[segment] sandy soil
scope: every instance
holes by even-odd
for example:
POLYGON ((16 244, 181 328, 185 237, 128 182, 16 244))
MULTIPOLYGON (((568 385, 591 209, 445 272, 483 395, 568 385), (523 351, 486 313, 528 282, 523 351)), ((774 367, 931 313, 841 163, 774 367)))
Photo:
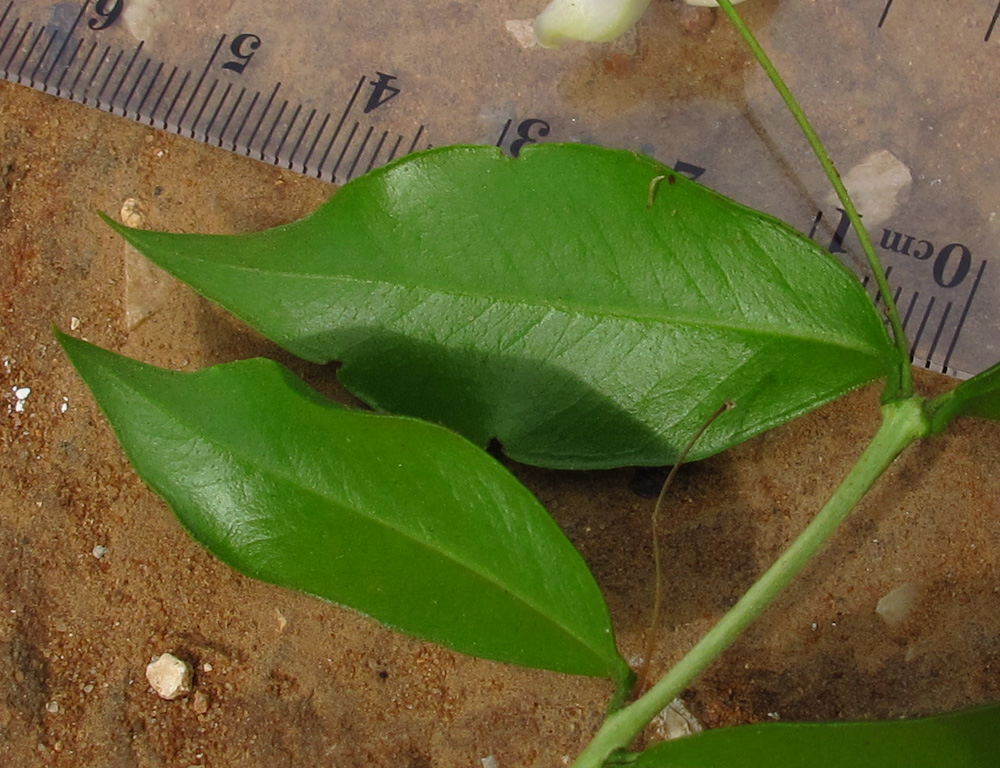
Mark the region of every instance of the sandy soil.
MULTIPOLYGON (((50 324, 151 363, 184 370, 252 355, 275 355, 332 395, 344 397, 330 371, 297 363, 180 285, 139 274, 126 247, 96 216, 98 209, 116 215, 130 198, 149 227, 232 233, 260 229, 306 214, 333 191, 323 184, 8 84, 0 83, 0 541, 0 762, 8 766, 380 766, 477 768, 492 754, 500 767, 566 765, 598 725, 611 688, 607 682, 508 668, 400 637, 347 610, 241 577, 190 541, 167 508, 135 477, 101 414, 52 338, 50 324), (170 651, 195 665, 195 696, 163 702, 146 685, 143 669, 153 656, 170 651)), ((998 699, 1000 426, 970 420, 905 454, 800 581, 684 696, 692 712, 708 727, 761 720, 890 717, 935 712, 998 699), (910 618, 892 627, 875 612, 879 598, 906 584, 917 600, 910 618)), ((846 470, 873 427, 879 393, 869 389, 716 458, 684 469, 671 497, 664 534, 669 594, 657 666, 676 660, 803 526, 846 470)), ((625 655, 639 654, 652 589, 648 524, 656 476, 632 470, 574 473, 516 468, 580 548, 605 592, 625 655)), ((922 374, 920 387, 937 392, 949 381, 922 374)))

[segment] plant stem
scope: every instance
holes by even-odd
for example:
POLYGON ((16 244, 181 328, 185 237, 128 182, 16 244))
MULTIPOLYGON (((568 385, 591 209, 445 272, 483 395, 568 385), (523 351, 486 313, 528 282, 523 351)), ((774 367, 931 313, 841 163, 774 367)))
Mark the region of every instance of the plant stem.
POLYGON ((912 442, 929 434, 929 423, 923 409, 923 398, 911 397, 905 400, 887 403, 882 406, 883 421, 875 436, 828 502, 799 536, 702 639, 662 678, 643 696, 628 706, 609 716, 593 739, 574 764, 574 768, 598 768, 616 751, 627 747, 654 716, 667 706, 703 671, 736 640, 745 629, 766 609, 824 545, 844 519, 897 456, 912 442))
POLYGON ((729 0, 718 0, 719 5, 741 35, 796 120, 833 187, 851 224, 857 233, 863 250, 878 287, 892 331, 893 339, 898 352, 898 381, 889 383, 898 387, 892 394, 900 399, 907 399, 913 395, 913 385, 909 346, 891 290, 870 236, 833 162, 802 109, 767 55, 729 0))

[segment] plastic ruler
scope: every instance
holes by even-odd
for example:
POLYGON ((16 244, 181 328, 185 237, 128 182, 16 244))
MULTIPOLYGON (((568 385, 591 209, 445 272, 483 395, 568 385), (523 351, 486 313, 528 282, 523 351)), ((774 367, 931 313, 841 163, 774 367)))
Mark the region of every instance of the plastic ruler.
MULTIPOLYGON (((816 239, 864 276, 855 241, 808 149, 768 83, 718 11, 691 8, 676 0, 656 0, 636 31, 611 45, 572 44, 551 52, 533 45, 529 24, 545 0, 284 0, 280 3, 243 0, 93 0, 69 2, 0 0, 0 73, 8 80, 339 184, 411 151, 452 143, 494 144, 513 154, 536 141, 581 141, 641 151, 748 205, 776 214, 816 239)), ((739 7, 785 75, 845 174, 859 189, 862 210, 887 266, 918 364, 959 376, 975 374, 1000 358, 1000 200, 1000 1, 956 0, 947 4, 906 0, 754 0, 739 7)))

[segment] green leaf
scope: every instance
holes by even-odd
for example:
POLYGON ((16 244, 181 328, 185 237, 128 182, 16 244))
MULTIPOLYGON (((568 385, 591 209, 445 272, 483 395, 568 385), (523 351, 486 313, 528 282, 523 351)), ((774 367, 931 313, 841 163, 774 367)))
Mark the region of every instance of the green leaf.
POLYGON ((965 381, 952 390, 936 398, 926 406, 931 422, 931 434, 937 434, 943 431, 953 419, 959 416, 970 416, 1000 421, 1000 362, 992 367, 965 381))
POLYGON ((245 574, 352 607, 398 629, 472 655, 568 673, 624 679, 630 672, 616 649, 603 597, 581 557, 537 500, 500 463, 453 432, 418 420, 348 410, 318 395, 279 363, 258 359, 217 366, 192 374, 157 369, 58 333, 60 342, 105 412, 139 475, 166 501, 193 536, 219 558, 245 574))
POLYGON ((821 248, 783 223, 723 198, 647 157, 583 145, 530 146, 515 160, 490 147, 453 147, 412 155, 349 183, 315 214, 297 223, 256 234, 232 236, 176 235, 114 227, 152 260, 292 352, 314 362, 341 360, 343 384, 378 409, 417 416, 449 425, 481 446, 494 436, 517 461, 573 468, 672 464, 691 435, 728 398, 738 406, 702 437, 691 458, 703 458, 820 405, 891 370, 895 354, 880 317, 855 277, 821 248))
POLYGON ((928 718, 879 722, 803 724, 773 723, 714 730, 659 744, 643 753, 632 765, 641 768, 995 768, 1000 752, 1000 709, 1000 705, 928 718))

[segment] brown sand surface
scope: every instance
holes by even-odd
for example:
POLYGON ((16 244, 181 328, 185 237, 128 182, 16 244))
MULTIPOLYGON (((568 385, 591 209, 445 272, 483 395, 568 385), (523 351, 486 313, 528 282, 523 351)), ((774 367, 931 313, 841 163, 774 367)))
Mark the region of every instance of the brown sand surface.
MULTIPOLYGON (((242 233, 286 222, 310 212, 333 191, 327 185, 9 84, 0 83, 0 668, 0 763, 6 766, 377 766, 477 768, 492 754, 500 767, 567 765, 600 723, 610 684, 472 659, 400 636, 348 610, 243 577, 217 561, 188 537, 165 506, 135 476, 94 402, 52 338, 51 324, 147 362, 184 371, 257 354, 280 358, 332 396, 346 397, 329 370, 298 363, 183 286, 144 270, 122 241, 97 219, 96 210, 118 216, 124 205, 149 228, 242 233), (143 678, 148 661, 170 651, 195 666, 195 694, 170 702, 157 698, 143 678), (31 388, 20 410, 15 389, 31 388)), ((688 707, 706 727, 766 720, 895 717, 944 711, 1000 698, 1000 575, 1000 426, 966 419, 950 433, 908 451, 788 593, 685 694, 688 707), (916 602, 908 618, 892 627, 875 611, 881 597, 906 585, 916 602)), ((656 666, 661 670, 694 642, 805 524, 846 471, 874 428, 879 392, 870 388, 710 460, 682 469, 663 524, 668 596, 656 666)), ((656 479, 635 470, 575 473, 518 468, 514 469, 539 496, 587 559, 606 595, 625 657, 639 655, 653 589, 648 523, 652 502, 639 493, 656 479)), ((950 385, 943 376, 921 373, 918 386, 929 394, 950 385)))

